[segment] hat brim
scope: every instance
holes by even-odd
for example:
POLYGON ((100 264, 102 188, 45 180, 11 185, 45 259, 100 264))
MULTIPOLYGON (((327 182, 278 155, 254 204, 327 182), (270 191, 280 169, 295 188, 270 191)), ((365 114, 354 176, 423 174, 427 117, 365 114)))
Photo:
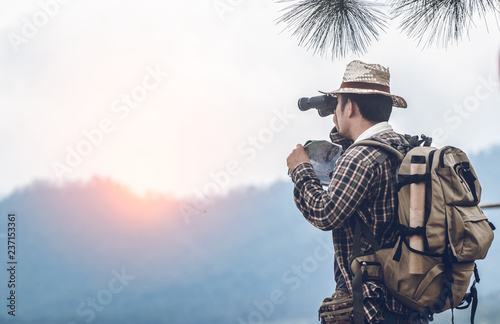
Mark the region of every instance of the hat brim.
POLYGON ((376 90, 369 89, 349 88, 342 88, 337 90, 329 92, 319 91, 321 93, 328 95, 333 95, 345 93, 362 94, 378 94, 391 97, 393 102, 393 106, 399 108, 407 108, 407 103, 405 99, 399 96, 391 94, 387 92, 376 90))

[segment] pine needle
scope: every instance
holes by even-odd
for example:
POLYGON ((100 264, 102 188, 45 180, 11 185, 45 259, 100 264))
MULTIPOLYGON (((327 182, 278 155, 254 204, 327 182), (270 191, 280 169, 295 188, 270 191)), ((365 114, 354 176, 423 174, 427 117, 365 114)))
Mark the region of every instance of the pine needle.
POLYGON ((428 46, 435 44, 439 46, 447 47, 451 43, 460 41, 464 35, 468 35, 471 26, 474 25, 473 19, 477 14, 481 19, 490 11, 498 11, 499 4, 499 0, 394 0, 391 12, 397 17, 402 17, 402 22, 399 27, 406 33, 408 37, 418 40, 419 44, 423 42, 428 46))
POLYGON ((374 2, 355 0, 283 0, 279 2, 297 2, 282 10, 287 12, 277 22, 284 22, 289 25, 285 28, 293 30, 293 35, 298 37, 300 46, 305 46, 309 49, 313 49, 315 53, 325 56, 330 52, 333 57, 339 58, 344 57, 349 53, 364 54, 373 39, 378 40, 379 32, 386 28, 386 15, 378 9, 381 5, 374 2))

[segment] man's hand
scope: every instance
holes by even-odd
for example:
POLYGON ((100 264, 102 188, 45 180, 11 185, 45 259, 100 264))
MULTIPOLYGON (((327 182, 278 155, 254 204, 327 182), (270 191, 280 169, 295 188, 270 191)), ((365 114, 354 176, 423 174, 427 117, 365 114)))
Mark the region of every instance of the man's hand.
POLYGON ((301 144, 297 144, 297 146, 291 153, 288 157, 287 160, 287 165, 291 172, 295 169, 296 166, 303 162, 310 162, 309 156, 308 155, 301 144))

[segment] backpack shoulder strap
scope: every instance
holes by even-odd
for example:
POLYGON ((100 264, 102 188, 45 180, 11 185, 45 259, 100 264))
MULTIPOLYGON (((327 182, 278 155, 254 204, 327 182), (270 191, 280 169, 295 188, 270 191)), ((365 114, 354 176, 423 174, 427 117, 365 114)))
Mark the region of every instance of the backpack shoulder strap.
POLYGON ((402 153, 395 148, 383 142, 373 138, 370 138, 353 143, 350 147, 361 146, 369 146, 379 148, 383 150, 382 155, 376 160, 380 163, 382 163, 388 156, 387 152, 388 153, 397 157, 400 161, 403 160, 404 156, 402 153))

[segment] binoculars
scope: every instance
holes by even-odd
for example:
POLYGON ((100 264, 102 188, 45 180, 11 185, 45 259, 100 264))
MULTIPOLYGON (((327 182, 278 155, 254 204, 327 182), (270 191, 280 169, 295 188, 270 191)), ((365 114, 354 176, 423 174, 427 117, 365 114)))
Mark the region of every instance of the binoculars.
POLYGON ((330 95, 320 95, 322 96, 308 97, 303 97, 298 100, 298 106, 301 111, 305 111, 313 108, 317 109, 318 113, 321 117, 325 117, 334 114, 335 109, 337 105, 337 98, 330 95))

